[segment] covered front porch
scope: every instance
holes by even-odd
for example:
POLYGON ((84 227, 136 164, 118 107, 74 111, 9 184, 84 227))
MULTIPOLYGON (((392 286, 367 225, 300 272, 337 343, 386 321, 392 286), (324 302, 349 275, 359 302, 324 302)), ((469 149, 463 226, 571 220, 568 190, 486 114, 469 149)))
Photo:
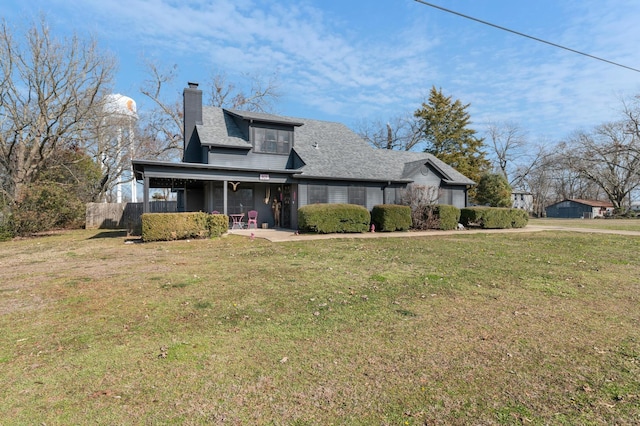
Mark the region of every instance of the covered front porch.
POLYGON ((186 190, 186 201, 187 211, 202 211, 222 213, 228 215, 243 215, 240 219, 243 228, 246 228, 249 212, 257 211, 257 227, 278 228, 285 228, 289 229, 297 227, 297 185, 285 183, 257 183, 237 181, 223 181, 221 182, 206 182, 203 186, 204 200, 199 200, 197 190, 186 190), (202 201, 204 206, 200 209, 202 201))
POLYGON ((249 211, 258 211, 257 227, 297 229, 297 195, 298 185, 291 182, 291 174, 279 172, 271 173, 249 170, 224 170, 201 164, 170 163, 147 161, 135 161, 134 166, 136 177, 143 182, 143 211, 148 213, 151 194, 158 189, 168 189, 175 194, 178 206, 177 210, 183 212, 194 212, 201 211, 211 213, 216 212, 228 215, 243 215, 241 221, 246 228, 249 211))

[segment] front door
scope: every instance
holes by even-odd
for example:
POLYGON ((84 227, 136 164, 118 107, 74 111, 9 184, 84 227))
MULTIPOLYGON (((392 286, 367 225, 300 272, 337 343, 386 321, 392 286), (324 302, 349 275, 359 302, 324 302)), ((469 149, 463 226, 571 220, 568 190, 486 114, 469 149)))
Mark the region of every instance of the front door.
POLYGON ((275 185, 270 187, 271 197, 271 206, 274 222, 274 227, 287 228, 291 227, 292 189, 290 184, 284 184, 282 185, 275 185))

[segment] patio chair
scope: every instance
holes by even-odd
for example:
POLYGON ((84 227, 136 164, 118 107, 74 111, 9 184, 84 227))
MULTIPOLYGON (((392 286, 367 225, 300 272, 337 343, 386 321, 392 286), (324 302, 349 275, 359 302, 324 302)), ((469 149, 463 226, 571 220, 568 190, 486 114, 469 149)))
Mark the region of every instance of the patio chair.
POLYGON ((255 210, 250 210, 247 214, 248 219, 247 224, 247 229, 251 228, 251 224, 253 224, 257 230, 257 227, 258 229, 257 222, 258 212, 255 210))

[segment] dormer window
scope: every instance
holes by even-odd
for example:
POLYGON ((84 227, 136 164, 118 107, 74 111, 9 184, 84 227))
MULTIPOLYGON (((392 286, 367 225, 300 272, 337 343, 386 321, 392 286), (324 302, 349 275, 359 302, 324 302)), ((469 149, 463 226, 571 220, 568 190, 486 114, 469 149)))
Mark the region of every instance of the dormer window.
POLYGON ((293 130, 289 128, 257 127, 255 125, 252 129, 252 139, 254 150, 254 152, 261 153, 277 154, 288 155, 293 143, 293 130))

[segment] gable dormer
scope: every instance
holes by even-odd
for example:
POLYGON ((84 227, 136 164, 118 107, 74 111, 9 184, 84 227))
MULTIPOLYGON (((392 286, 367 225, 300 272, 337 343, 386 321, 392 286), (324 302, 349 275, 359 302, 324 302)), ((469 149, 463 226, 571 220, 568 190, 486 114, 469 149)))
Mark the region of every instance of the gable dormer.
POLYGON ((303 125, 303 123, 283 117, 269 114, 254 112, 231 110, 224 110, 234 117, 239 126, 246 132, 247 138, 251 145, 253 153, 262 154, 283 155, 288 156, 295 143, 295 128, 303 125))

